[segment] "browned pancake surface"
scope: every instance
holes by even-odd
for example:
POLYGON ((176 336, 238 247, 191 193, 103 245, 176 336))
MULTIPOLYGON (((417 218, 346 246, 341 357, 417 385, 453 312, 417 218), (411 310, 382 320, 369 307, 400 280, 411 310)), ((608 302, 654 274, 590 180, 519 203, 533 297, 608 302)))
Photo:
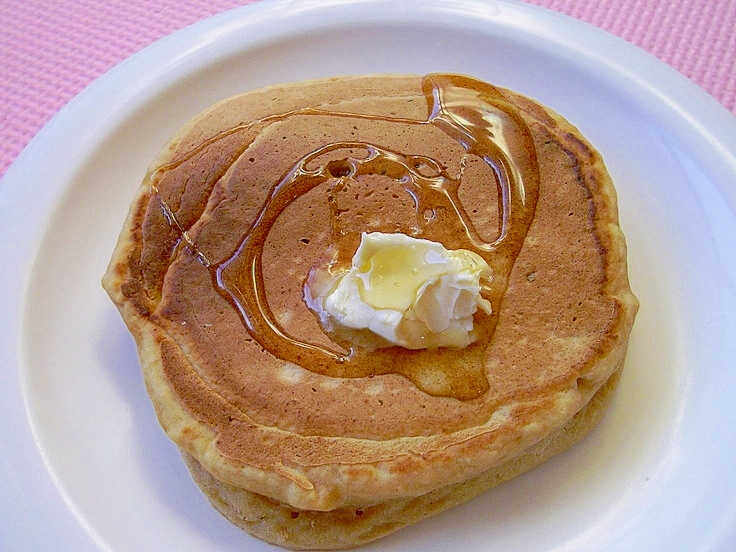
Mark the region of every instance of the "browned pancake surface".
MULTIPOLYGON (((433 158, 451 175, 463 174, 460 197, 481 234, 494 235, 498 222, 497 194, 490 169, 440 129, 387 119, 426 120, 428 108, 419 76, 338 79, 274 87, 225 101, 191 122, 160 156, 134 205, 104 283, 137 338, 148 386, 162 424, 173 439, 211 473, 226 482, 302 508, 323 510, 420 494, 473 477, 519 453, 566 423, 621 364, 637 304, 627 285, 624 241, 618 226, 614 191, 598 154, 565 122, 515 93, 501 92, 516 105, 530 129, 538 158, 541 184, 534 218, 509 278, 492 341, 481 353, 488 390, 469 400, 427 393, 398 372, 356 378, 330 377, 282 360, 266 350, 248 332, 236 310, 218 291, 210 266, 232 256, 247 229, 253 225, 273 189, 298 159, 329 142, 358 141, 433 158), (276 113, 284 113, 306 106, 322 109, 331 114, 295 114, 274 123, 248 123, 276 113), (387 121, 335 116, 335 112, 378 115, 387 121)), ((306 275, 323 257, 330 244, 331 211, 323 191, 294 199, 270 230, 264 247, 263 268, 268 305, 289 335, 335 348, 301 298, 306 275)), ((411 200, 391 178, 369 174, 332 199, 343 207, 341 225, 385 232, 408 231, 416 214, 411 200)))

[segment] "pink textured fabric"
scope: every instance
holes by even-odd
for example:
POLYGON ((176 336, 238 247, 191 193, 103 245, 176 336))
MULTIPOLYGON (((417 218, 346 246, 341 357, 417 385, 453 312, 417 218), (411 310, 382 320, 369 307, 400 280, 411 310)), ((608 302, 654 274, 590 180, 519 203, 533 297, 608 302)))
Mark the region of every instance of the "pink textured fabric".
MULTIPOLYGON (((98 76, 150 43, 179 29, 212 15, 256 0, 51 0, 0 0, 0 176, 4 173, 26 144, 58 110, 98 76)), ((556 10, 592 23, 642 47, 679 70, 708 91, 736 114, 736 0, 531 0, 526 0, 531 3, 556 10)))
POLYGON ((177 30, 214 14, 248 3, 252 0, 0 0, 0 175, 4 174, 10 164, 30 140, 57 111, 95 79, 121 61, 153 42, 177 30))
POLYGON ((591 23, 643 48, 675 68, 705 89, 734 113, 736 113, 736 0, 527 0, 528 2, 555 10, 591 23))

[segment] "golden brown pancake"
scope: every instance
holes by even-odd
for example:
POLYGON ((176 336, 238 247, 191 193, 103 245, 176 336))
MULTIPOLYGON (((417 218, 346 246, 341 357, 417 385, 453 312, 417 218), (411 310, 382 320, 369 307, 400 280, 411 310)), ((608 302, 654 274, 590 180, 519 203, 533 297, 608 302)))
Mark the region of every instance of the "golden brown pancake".
POLYGON ((103 283, 136 339, 147 387, 163 429, 181 449, 197 483, 224 515, 259 538, 295 549, 344 548, 367 542, 464 500, 549 458, 582 437, 601 415, 621 369, 638 304, 628 285, 625 243, 618 224, 615 191, 598 152, 567 121, 532 100, 468 77, 453 75, 405 76, 384 75, 328 79, 275 86, 223 100, 188 123, 158 156, 138 192, 103 283), (325 331, 303 298, 312 269, 349 263, 363 231, 399 232, 478 252, 493 269, 493 277, 481 293, 492 303, 492 314, 475 313, 480 338, 469 347, 413 351, 397 347, 368 350, 325 331))

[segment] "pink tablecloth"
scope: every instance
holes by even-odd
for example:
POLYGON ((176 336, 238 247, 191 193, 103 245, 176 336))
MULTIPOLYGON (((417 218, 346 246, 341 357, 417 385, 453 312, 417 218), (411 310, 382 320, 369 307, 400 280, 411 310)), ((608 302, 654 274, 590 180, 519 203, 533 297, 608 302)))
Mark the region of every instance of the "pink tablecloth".
MULTIPOLYGON (((0 0, 0 176, 4 173, 23 148, 51 117, 75 95, 101 74, 153 41, 206 17, 256 0, 0 0)), ((526 0, 532 3, 565 13, 592 23, 642 47, 679 70, 710 93, 736 114, 736 0, 526 0)))

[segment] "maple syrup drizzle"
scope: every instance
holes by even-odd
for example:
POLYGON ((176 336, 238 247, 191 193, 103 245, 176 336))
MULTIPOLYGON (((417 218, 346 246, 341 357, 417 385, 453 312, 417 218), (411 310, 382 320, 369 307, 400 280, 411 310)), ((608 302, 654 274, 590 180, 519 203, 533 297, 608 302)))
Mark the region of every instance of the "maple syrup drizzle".
MULTIPOLYGON (((152 188, 170 225, 180 234, 180 245, 189 248, 210 271, 214 287, 237 311, 249 335, 272 355, 320 374, 336 377, 361 377, 400 372, 426 393, 466 400, 476 398, 488 388, 482 357, 497 323, 500 301, 507 286, 509 274, 534 216, 539 189, 539 170, 532 136, 517 109, 493 86, 465 76, 433 74, 423 78, 422 87, 429 109, 426 121, 304 108, 266 117, 225 131, 205 141, 185 155, 158 169, 151 175, 152 188), (493 314, 476 313, 476 325, 480 328, 478 341, 463 349, 410 350, 396 347, 369 351, 356 346, 335 343, 335 348, 328 348, 290 336, 276 320, 267 300, 264 283, 263 248, 271 227, 294 200, 324 185, 333 192, 349 180, 372 174, 383 174, 398 182, 412 199, 417 218, 412 232, 418 237, 440 242, 450 249, 468 248, 482 256, 491 267, 494 277, 482 288, 482 295, 492 303, 493 314), (233 254, 219 263, 205 257, 161 197, 155 183, 161 174, 178 166, 224 138, 259 125, 266 126, 296 115, 321 115, 435 126, 462 145, 468 155, 480 157, 494 172, 498 196, 499 233, 491 242, 481 238, 458 196, 463 173, 453 179, 433 158, 394 151, 359 141, 330 142, 300 158, 273 188, 254 223, 247 229, 233 254), (344 156, 336 161, 334 153, 345 150, 344 156), (522 146, 512 151, 509 142, 522 146)), ((355 232, 335 231, 333 223, 333 245, 338 262, 349 263, 354 252, 355 232)), ((244 152, 253 139, 241 146, 244 152)))

